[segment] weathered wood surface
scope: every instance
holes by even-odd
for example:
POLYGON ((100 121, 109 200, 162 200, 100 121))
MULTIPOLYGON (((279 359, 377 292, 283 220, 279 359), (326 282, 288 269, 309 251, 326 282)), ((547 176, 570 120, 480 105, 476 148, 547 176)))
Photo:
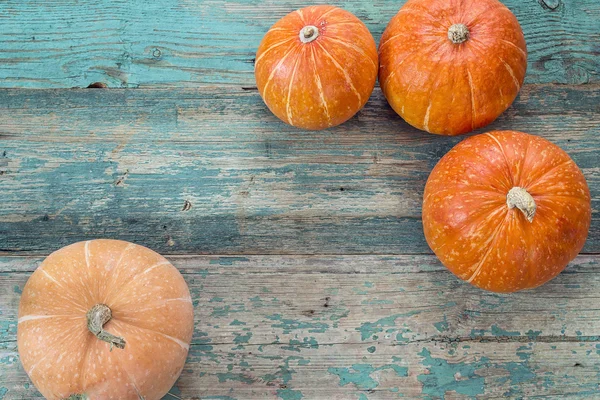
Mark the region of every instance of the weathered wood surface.
MULTIPOLYGON (((43 255, 75 241, 105 236, 138 242, 164 254, 372 254, 430 253, 422 232, 420 216, 423 186, 433 165, 461 138, 438 137, 409 128, 387 105, 379 89, 359 115, 340 127, 322 132, 308 132, 289 127, 269 113, 256 91, 226 88, 145 90, 141 89, 21 90, 1 90, 0 98, 0 251, 43 255)), ((600 151, 600 86, 525 85, 517 102, 488 129, 510 128, 540 135, 563 147, 583 170, 592 192, 594 212, 591 231, 584 253, 600 253, 600 169, 597 158, 600 151)))
MULTIPOLYGON (((0 87, 85 87, 92 82, 101 81, 112 87, 137 87, 141 86, 219 84, 250 85, 254 83, 252 61, 261 38, 276 20, 297 8, 322 2, 317 0, 282 2, 275 0, 206 1, 192 0, 90 0, 86 1, 66 0, 43 1, 2 0, 0 4, 0 87)), ((526 83, 557 83, 579 84, 600 81, 600 61, 598 57, 600 38, 600 2, 592 0, 503 0, 520 21, 527 39, 529 58, 526 83)), ((386 25, 405 1, 378 1, 346 0, 329 2, 351 11, 364 21, 378 41, 386 25)))
MULTIPOLYGON (((185 275, 194 299, 196 326, 193 343, 184 372, 167 399, 252 399, 256 398, 307 399, 360 399, 433 398, 486 398, 552 396, 556 398, 598 398, 600 394, 600 310, 597 305, 600 288, 600 256, 580 256, 555 280, 535 290, 509 295, 486 293, 456 279, 432 256, 391 256, 182 256, 169 258, 185 275)), ((42 259, 37 257, 0 257, 0 399, 30 399, 39 397, 19 364, 16 349, 16 314, 20 293, 29 275, 42 259)))

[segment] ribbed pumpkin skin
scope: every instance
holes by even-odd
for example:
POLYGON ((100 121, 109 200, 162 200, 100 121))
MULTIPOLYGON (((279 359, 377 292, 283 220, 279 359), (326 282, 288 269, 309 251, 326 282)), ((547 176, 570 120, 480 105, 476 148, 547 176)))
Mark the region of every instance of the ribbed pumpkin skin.
POLYGON ((562 149, 542 138, 515 131, 495 131, 474 136, 461 142, 442 158, 433 170, 426 184, 423 205, 423 224, 426 241, 445 266, 457 276, 483 289, 498 292, 512 292, 536 287, 557 276, 584 246, 591 222, 591 197, 585 178, 575 163, 562 149), (520 209, 507 207, 507 193, 514 187, 524 188, 533 198, 538 207, 531 223, 520 209))
POLYGON ((186 359, 193 330, 193 309, 187 284, 176 268, 160 255, 142 246, 115 240, 93 240, 72 244, 51 254, 30 277, 24 288, 19 306, 18 347, 22 365, 39 391, 48 399, 62 399, 74 394, 84 394, 91 400, 140 400, 159 400, 168 392, 180 374, 186 359), (94 336, 87 328, 86 312, 98 303, 107 304, 112 309, 112 319, 103 326, 106 331, 125 338, 125 349, 114 348, 110 352, 110 345, 94 336))
POLYGON ((496 0, 409 0, 391 20, 382 37, 379 48, 380 66, 379 79, 383 92, 392 108, 407 122, 416 128, 432 133, 444 135, 460 135, 489 124, 507 109, 516 97, 523 83, 527 66, 527 51, 523 32, 516 18, 503 4, 496 0), (448 36, 448 31, 453 24, 465 24, 470 33, 469 39, 459 44, 453 43, 448 36))
POLYGON ((378 68, 378 59, 375 41, 366 26, 350 12, 331 6, 311 6, 290 13, 273 25, 264 37, 257 51, 255 65, 255 77, 259 92, 267 106, 277 117, 291 125, 310 130, 319 130, 338 125, 350 119, 365 105, 371 94, 377 78, 378 68), (313 42, 303 43, 300 39, 300 33, 304 27, 313 25, 319 29, 319 35, 313 42))

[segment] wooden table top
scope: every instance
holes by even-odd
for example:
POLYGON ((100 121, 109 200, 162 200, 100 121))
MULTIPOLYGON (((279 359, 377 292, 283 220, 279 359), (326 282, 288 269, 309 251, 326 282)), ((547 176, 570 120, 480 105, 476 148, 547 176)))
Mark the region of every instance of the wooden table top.
MULTIPOLYGON (((543 136, 565 149, 585 173, 592 193, 592 227, 582 254, 558 278, 535 290, 505 295, 484 292, 458 280, 437 261, 424 240, 420 217, 423 187, 430 171, 442 155, 462 139, 433 136, 411 128, 389 108, 378 87, 362 112, 341 126, 321 132, 300 131, 277 120, 262 103, 253 79, 253 60, 257 46, 270 25, 290 11, 314 2, 162 0, 114 0, 31 2, 3 0, 0 11, 0 399, 41 399, 20 365, 16 343, 17 311, 21 291, 29 276, 47 254, 75 241, 101 237, 129 240, 149 247, 168 257, 183 273, 192 291, 196 328, 184 373, 165 399, 263 399, 530 398, 600 398, 600 35, 600 3, 596 0, 503 0, 522 23, 529 50, 527 78, 519 97, 510 109, 485 130, 513 129, 543 136), (110 89, 82 89, 95 82, 104 82, 110 89)), ((386 25, 404 1, 345 1, 332 2, 361 17, 378 41, 386 25)))

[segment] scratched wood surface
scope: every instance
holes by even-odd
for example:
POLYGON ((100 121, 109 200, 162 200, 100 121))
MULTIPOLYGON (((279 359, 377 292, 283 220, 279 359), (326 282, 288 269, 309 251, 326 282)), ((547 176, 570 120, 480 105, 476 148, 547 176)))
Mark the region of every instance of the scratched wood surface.
MULTIPOLYGON (((29 275, 48 253, 71 242, 104 236, 134 241, 167 255, 186 277, 194 299, 196 328, 188 361, 182 375, 165 399, 267 399, 526 398, 600 398, 600 215, 600 3, 595 0, 503 0, 523 25, 529 51, 527 83, 513 106, 487 129, 516 129, 543 136, 564 148, 583 170, 592 192, 592 227, 584 251, 557 279, 533 291, 509 295, 487 294, 457 280, 439 264, 424 241, 420 220, 422 191, 431 168, 460 138, 443 138, 415 131, 394 114, 377 88, 364 110, 343 126, 322 132, 305 132, 286 126, 268 112, 255 89, 252 60, 260 39, 271 24, 291 10, 316 2, 162 0, 157 2, 109 0, 35 2, 8 0, 0 1, 0 169, 0 400, 41 398, 20 366, 16 345, 16 316, 21 291, 29 275), (80 89, 94 82, 104 82, 111 90, 80 89)), ((347 0, 332 2, 355 13, 366 23, 378 42, 386 24, 404 2, 347 0)))

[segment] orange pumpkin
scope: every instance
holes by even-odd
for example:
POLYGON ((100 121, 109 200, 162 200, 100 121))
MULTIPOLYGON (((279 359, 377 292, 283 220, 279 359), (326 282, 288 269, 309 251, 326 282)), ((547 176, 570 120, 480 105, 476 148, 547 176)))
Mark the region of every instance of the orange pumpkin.
POLYGON ((375 85, 378 68, 378 59, 375 41, 366 26, 351 13, 333 6, 310 6, 288 14, 271 27, 260 44, 255 61, 255 74, 258 90, 267 106, 277 117, 293 126, 313 130, 323 129, 341 124, 356 114, 366 103, 375 85))
POLYGON ((417 128, 432 133, 446 135, 462 134, 487 125, 507 109, 516 97, 523 83, 527 65, 526 43, 520 26, 515 16, 498 0, 409 0, 389 23, 382 37, 379 48, 380 63, 379 80, 384 94, 392 108, 407 122, 417 128))
POLYGON ((478 287, 495 292, 510 292, 537 287, 558 275, 581 250, 585 242, 591 222, 591 197, 584 176, 573 160, 559 147, 542 138, 515 131, 494 131, 469 138, 457 145, 439 161, 433 170, 425 187, 423 209, 423 224, 426 241, 445 266, 460 278, 478 287))
POLYGON ((18 347, 22 365, 42 395, 48 399, 133 400, 158 400, 168 392, 182 371, 190 344, 193 330, 193 309, 187 285, 179 272, 162 256, 142 246, 115 240, 94 240, 70 245, 51 254, 32 275, 24 287, 19 308, 18 329, 18 347))

